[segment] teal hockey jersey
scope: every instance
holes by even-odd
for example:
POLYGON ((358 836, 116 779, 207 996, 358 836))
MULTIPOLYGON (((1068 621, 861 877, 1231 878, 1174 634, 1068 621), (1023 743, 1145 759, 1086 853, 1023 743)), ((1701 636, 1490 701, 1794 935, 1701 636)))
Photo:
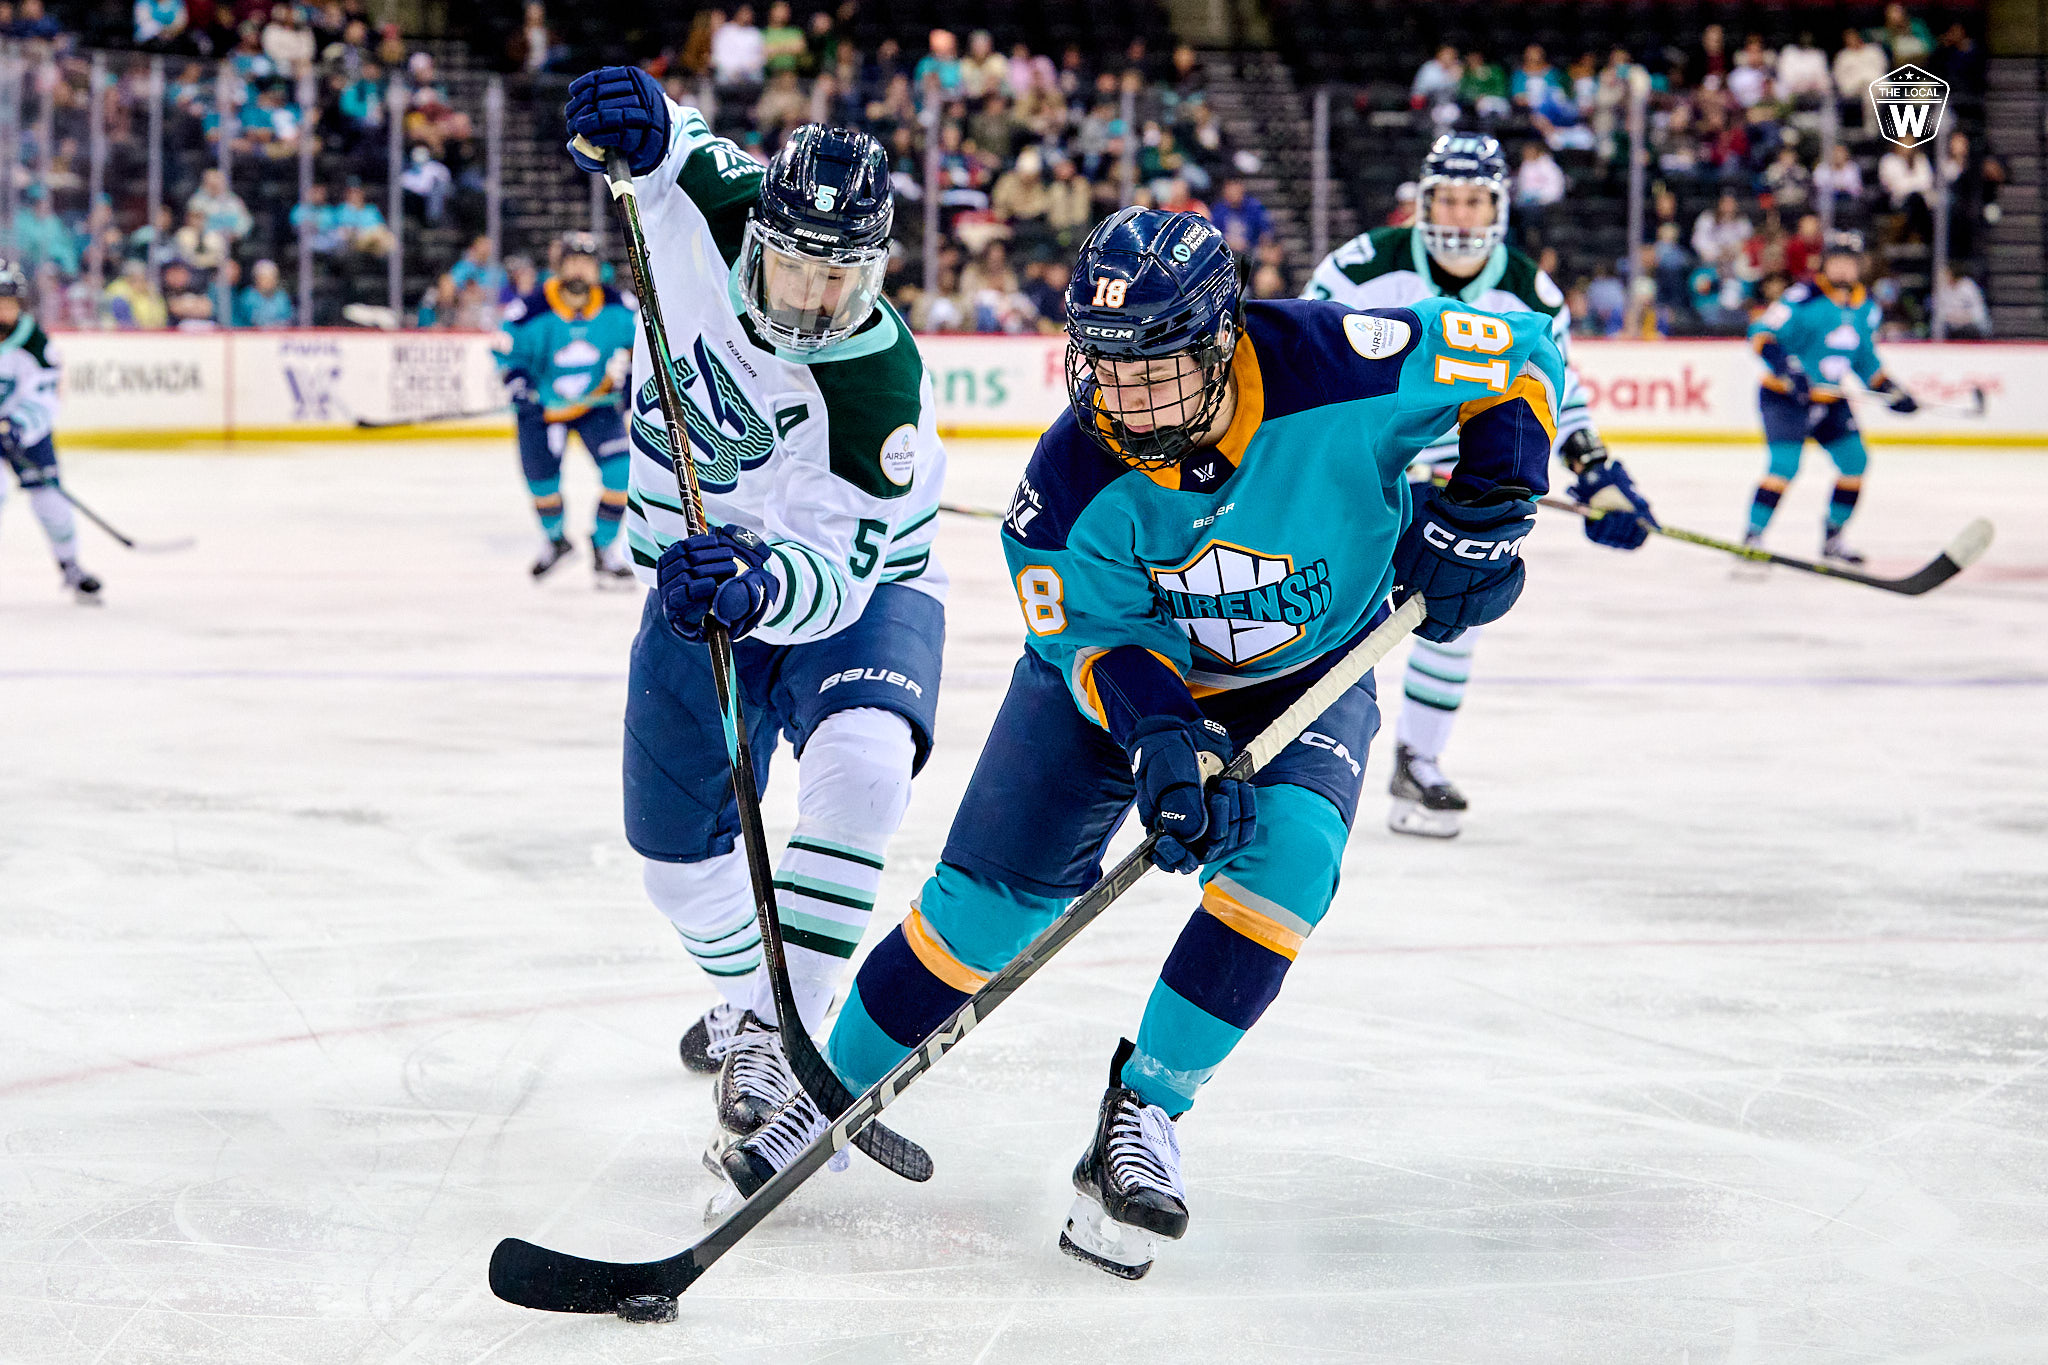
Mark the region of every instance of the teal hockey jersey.
MULTIPOLYGON (((1751 325, 1749 337, 1752 348, 1772 363, 1771 342, 1782 348, 1784 357, 1797 362, 1808 378, 1814 402, 1834 402, 1843 398, 1842 382, 1852 370, 1870 389, 1887 387, 1873 341, 1882 319, 1882 310, 1861 285, 1845 288, 1818 282, 1794 284, 1751 325)), ((1771 372, 1761 380, 1764 387, 1781 393, 1787 390, 1777 364, 1771 364, 1771 372)))
POLYGON ((552 422, 571 421, 587 412, 600 400, 618 401, 628 379, 637 330, 636 316, 617 293, 600 286, 592 291, 582 309, 571 308, 555 280, 551 279, 531 294, 506 306, 496 347, 500 374, 525 374, 552 422))
POLYGON ((1156 706, 1105 707, 1106 683, 1096 666, 1108 655, 1142 651, 1174 672, 1194 698, 1296 675, 1317 677, 1381 610, 1392 587, 1391 553, 1411 514, 1406 467, 1417 453, 1454 424, 1460 428, 1460 456, 1450 493, 1473 499, 1504 483, 1542 494, 1566 373, 1546 316, 1531 312, 1485 313, 1454 299, 1431 298, 1398 308, 1359 310, 1332 301, 1284 300, 1249 303, 1233 360, 1238 405, 1224 438, 1160 472, 1134 470, 1092 442, 1069 410, 1041 438, 1006 515, 1002 541, 1028 629, 1027 646, 1065 674, 1078 706, 1122 741, 1113 711, 1158 711, 1156 706))

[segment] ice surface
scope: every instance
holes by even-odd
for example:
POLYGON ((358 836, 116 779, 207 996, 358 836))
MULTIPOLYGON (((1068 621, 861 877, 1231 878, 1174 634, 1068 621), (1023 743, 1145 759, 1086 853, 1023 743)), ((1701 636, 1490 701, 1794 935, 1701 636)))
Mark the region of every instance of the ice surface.
MULTIPOLYGON (((69 454, 67 480, 130 535, 198 534, 192 553, 145 559, 83 531, 109 605, 89 612, 60 599, 27 507, 9 497, 0 532, 0 1360, 36 1365, 926 1361, 2037 1362, 2048 1360, 2048 644, 2048 460, 2026 453, 1879 450, 1855 533, 1883 570, 1915 568, 1979 513, 1999 523, 1985 560, 1931 596, 1911 600, 1782 572, 1741 583, 1722 555, 1666 541, 1629 558, 1587 545, 1570 518, 1544 518, 1523 605, 1479 645, 1474 692, 1445 763, 1474 800, 1468 834, 1448 845, 1385 833, 1386 743, 1377 746, 1339 900, 1272 1010, 1182 1125, 1194 1226, 1142 1284, 1126 1284, 1060 1256, 1054 1244, 1108 1061, 1194 900, 1187 880, 1151 877, 890 1112, 938 1161, 937 1179, 912 1188, 863 1161, 803 1192, 687 1295, 673 1327, 529 1314, 489 1297, 484 1266, 505 1233, 593 1255, 661 1256, 700 1232, 707 1085, 675 1064, 677 1031, 713 998, 641 892, 618 826, 619 713, 636 596, 594 593, 581 558, 537 588, 524 572, 534 542, 512 453, 498 444, 69 454)), ((956 581, 940 746, 891 855, 876 932, 898 916, 935 855, 1022 635, 989 523, 946 519, 941 545, 956 581)), ((1667 520, 1732 536, 1762 455, 1733 447, 1627 451, 1667 520)), ((1000 504, 1022 449, 958 444, 951 497, 1000 504)), ((1822 463, 1787 498, 1772 544, 1810 554, 1828 481, 1822 463)), ((579 540, 592 489, 582 464, 569 485, 579 540)), ((769 823, 787 829, 791 784, 775 781, 769 823)))

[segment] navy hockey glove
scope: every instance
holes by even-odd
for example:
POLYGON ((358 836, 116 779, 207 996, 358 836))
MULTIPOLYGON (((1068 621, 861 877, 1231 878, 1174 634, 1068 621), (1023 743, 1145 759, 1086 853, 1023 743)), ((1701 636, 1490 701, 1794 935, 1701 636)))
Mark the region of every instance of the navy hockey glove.
POLYGON ((1889 390, 1889 407, 1892 412, 1902 415, 1910 415, 1917 412, 1919 406, 1913 396, 1901 389, 1889 390))
POLYGON ((757 534, 742 527, 722 526, 669 545, 657 563, 658 589, 663 612, 672 630, 687 641, 704 641, 707 618, 721 622, 735 641, 754 629, 780 593, 780 583, 763 567, 771 554, 767 543, 757 534))
POLYGON ((1787 386, 1785 395, 1800 406, 1809 406, 1812 402, 1809 378, 1801 368, 1793 367, 1781 376, 1787 386))
POLYGON ((1594 543, 1622 550, 1636 550, 1646 541, 1650 528, 1659 525, 1649 505, 1635 487, 1628 473, 1618 460, 1610 458, 1581 470, 1572 491, 1573 499, 1594 513, 1584 521, 1585 535, 1594 543))
POLYGON ((507 397, 516 415, 525 415, 529 409, 537 410, 541 407, 539 395, 530 376, 522 370, 512 370, 504 373, 502 377, 507 397))
POLYGON ((1535 505, 1521 488, 1503 484, 1472 505, 1453 501, 1445 489, 1435 489, 1416 511, 1393 551, 1396 603, 1417 592, 1427 598, 1427 615, 1414 634, 1440 644, 1454 639, 1467 628, 1491 622, 1505 614, 1519 596, 1525 577, 1520 551, 1533 523, 1535 505))
MULTIPOLYGON (((564 113, 570 132, 599 147, 623 152, 635 177, 650 174, 666 155, 670 133, 670 113, 663 89, 648 72, 633 66, 607 66, 574 79, 564 113)), ((603 173, 605 166, 575 150, 572 142, 570 153, 578 166, 587 171, 603 173)))
POLYGON ((1206 781, 1202 764, 1203 755, 1213 756, 1212 770, 1228 763, 1235 752, 1227 731, 1215 720, 1166 715, 1141 719, 1125 746, 1132 765, 1139 815, 1148 830, 1160 833, 1152 855, 1154 864, 1165 871, 1188 873, 1242 851, 1252 840, 1256 818, 1256 798, 1251 783, 1231 780, 1206 781))

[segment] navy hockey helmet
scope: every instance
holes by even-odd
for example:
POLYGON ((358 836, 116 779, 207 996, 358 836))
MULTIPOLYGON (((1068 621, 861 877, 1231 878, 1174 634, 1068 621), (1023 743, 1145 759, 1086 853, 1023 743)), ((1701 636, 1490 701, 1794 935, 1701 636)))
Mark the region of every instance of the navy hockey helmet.
POLYGON ((593 231, 569 231, 560 238, 562 256, 586 256, 598 259, 602 254, 599 238, 593 231))
POLYGON ((1242 326, 1241 282, 1237 264, 1223 235, 1197 214, 1131 206, 1116 213, 1095 228, 1081 248, 1066 294, 1067 329, 1066 377, 1070 403, 1083 430, 1101 447, 1136 469, 1170 468, 1210 431, 1230 387, 1230 363, 1242 326))
POLYGON ((852 335, 870 316, 882 292, 893 219, 893 201, 888 157, 880 142, 866 132, 809 123, 796 129, 769 165, 745 228, 740 263, 741 300, 756 330, 774 345, 798 352, 818 351, 852 335))
POLYGON ((1865 240, 1859 231, 1838 229, 1827 233, 1823 242, 1822 259, 1838 255, 1847 255, 1855 257, 1860 261, 1865 249, 1865 240))
POLYGON ((28 276, 19 263, 10 259, 0 258, 0 297, 7 297, 25 299, 29 296, 30 288, 28 276))
POLYGON ((1418 181, 1416 229, 1421 235, 1425 249, 1440 262, 1468 261, 1487 255, 1506 238, 1510 203, 1509 168, 1498 140, 1482 133, 1450 132, 1437 139, 1424 161, 1418 181), (1432 197, 1439 188, 1459 184, 1477 185, 1489 193, 1494 205, 1493 221, 1485 226, 1465 228, 1437 224, 1433 220, 1432 197))

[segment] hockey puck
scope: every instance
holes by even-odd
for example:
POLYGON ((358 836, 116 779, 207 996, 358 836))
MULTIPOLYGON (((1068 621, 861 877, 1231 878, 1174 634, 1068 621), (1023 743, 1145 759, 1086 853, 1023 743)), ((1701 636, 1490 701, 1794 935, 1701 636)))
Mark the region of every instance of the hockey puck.
POLYGON ((616 1308, 617 1316, 627 1321, 643 1323, 667 1323, 675 1321, 678 1315, 678 1300, 673 1296, 658 1294, 632 1295, 620 1300, 616 1308))

